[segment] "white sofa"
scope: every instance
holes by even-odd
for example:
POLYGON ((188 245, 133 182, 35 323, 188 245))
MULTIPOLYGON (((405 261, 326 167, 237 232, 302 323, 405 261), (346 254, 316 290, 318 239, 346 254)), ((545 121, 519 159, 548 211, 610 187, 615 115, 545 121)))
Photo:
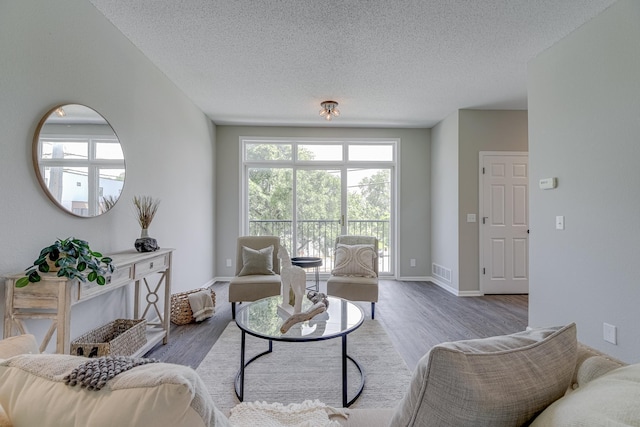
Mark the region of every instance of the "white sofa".
MULTIPOLYGON (((625 365, 577 343, 574 324, 563 327, 538 329, 507 336, 440 344, 425 355, 416 368, 409 388, 403 400, 395 408, 347 409, 348 419, 334 414, 331 419, 339 425, 351 427, 404 426, 514 426, 518 425, 547 426, 609 426, 640 425, 640 365, 625 365)), ((47 426, 180 426, 237 427, 217 410, 202 381, 190 367, 155 362, 119 374, 98 392, 60 383, 60 374, 87 360, 73 356, 28 354, 38 352, 33 336, 24 335, 0 341, 0 400, 0 427, 47 426)))

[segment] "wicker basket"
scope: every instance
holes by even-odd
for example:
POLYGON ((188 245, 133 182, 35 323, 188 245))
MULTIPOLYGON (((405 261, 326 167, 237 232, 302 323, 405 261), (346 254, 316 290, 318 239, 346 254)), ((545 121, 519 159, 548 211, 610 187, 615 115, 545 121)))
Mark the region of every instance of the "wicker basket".
MULTIPOLYGON (((189 302, 188 295, 208 289, 203 289, 201 288, 171 295, 171 322, 177 325, 182 325, 190 323, 194 321, 193 314, 189 302)), ((214 291, 210 290, 213 304, 215 307, 216 296, 214 291)))
POLYGON ((71 354, 80 356, 91 357, 98 357, 110 355, 119 356, 130 356, 146 344, 146 319, 117 319, 109 323, 86 333, 74 340, 71 344, 71 354))

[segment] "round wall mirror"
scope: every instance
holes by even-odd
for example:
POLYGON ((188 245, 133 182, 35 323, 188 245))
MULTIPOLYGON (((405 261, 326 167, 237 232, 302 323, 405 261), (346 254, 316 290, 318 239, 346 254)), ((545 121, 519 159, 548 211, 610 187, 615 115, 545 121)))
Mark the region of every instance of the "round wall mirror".
POLYGON ((106 212, 113 207, 119 198, 123 189, 125 178, 125 159, 119 139, 106 119, 93 109, 80 104, 68 104, 54 107, 42 118, 36 130, 33 143, 33 158, 37 176, 48 197, 57 205, 72 215, 83 217, 94 217, 106 212))

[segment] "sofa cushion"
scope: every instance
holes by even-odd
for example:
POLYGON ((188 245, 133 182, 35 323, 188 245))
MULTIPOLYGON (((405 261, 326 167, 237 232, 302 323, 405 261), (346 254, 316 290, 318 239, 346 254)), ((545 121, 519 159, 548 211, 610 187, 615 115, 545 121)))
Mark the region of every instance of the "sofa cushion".
POLYGON ((10 420, 6 414, 1 405, 0 408, 0 427, 12 427, 12 424, 10 420))
POLYGON ((590 426, 640 426, 640 363, 615 369, 592 380, 552 404, 537 417, 531 425, 532 427, 551 426, 557 427, 590 426))
POLYGON ((5 359, 22 354, 35 354, 39 353, 38 345, 34 336, 30 334, 18 335, 20 336, 9 337, 0 341, 0 360, 5 359))
POLYGON ((374 278, 376 275, 373 261, 376 256, 373 245, 367 244, 348 245, 342 244, 338 244, 336 248, 335 259, 335 266, 330 273, 335 276, 354 276, 374 278))
POLYGON ((271 246, 261 249, 254 249, 244 246, 242 248, 243 267, 237 276, 258 275, 274 275, 273 266, 273 255, 274 245, 269 245, 271 246))
POLYGON ((330 415, 331 421, 337 423, 339 427, 388 427, 391 418, 393 414, 393 408, 357 408, 353 409, 349 408, 347 411, 347 418, 339 415, 330 415))
POLYGON ((526 423, 550 404, 563 395, 570 383, 575 366, 577 344, 575 323, 562 327, 536 329, 505 336, 440 344, 432 348, 419 362, 413 375, 409 390, 396 409, 391 426, 453 426, 457 427, 472 426, 517 426, 526 423))
POLYGON ((20 355, 0 363, 0 403, 15 426, 47 427, 86 426, 98 427, 119 426, 155 427, 162 426, 230 427, 228 421, 215 407, 202 381, 193 369, 184 366, 162 363, 153 363, 137 367, 118 375, 99 391, 91 391, 84 388, 67 386, 63 380, 64 376, 88 360, 74 355, 20 355))

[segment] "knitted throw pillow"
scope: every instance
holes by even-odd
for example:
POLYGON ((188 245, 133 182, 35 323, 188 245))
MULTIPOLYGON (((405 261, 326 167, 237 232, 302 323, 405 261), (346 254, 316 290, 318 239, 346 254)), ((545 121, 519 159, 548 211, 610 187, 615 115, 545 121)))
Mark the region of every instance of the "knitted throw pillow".
POLYGON ((336 249, 335 258, 335 265, 331 273, 333 276, 354 276, 374 278, 377 277, 375 272, 373 263, 376 256, 373 245, 365 244, 350 245, 338 244, 336 249))

